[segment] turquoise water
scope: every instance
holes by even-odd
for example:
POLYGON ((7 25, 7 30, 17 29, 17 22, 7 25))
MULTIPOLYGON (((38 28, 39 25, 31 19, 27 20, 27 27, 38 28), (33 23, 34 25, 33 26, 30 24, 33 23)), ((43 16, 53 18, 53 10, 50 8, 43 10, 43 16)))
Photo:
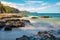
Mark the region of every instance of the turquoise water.
POLYGON ((60 18, 60 13, 31 13, 29 14, 27 13, 28 16, 50 16, 58 18, 60 18))

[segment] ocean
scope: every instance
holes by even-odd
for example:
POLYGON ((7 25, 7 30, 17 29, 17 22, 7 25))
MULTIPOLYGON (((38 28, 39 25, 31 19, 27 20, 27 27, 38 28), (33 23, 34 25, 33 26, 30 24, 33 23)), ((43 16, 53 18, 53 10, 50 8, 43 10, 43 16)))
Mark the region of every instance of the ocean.
POLYGON ((26 14, 30 17, 25 17, 22 19, 30 20, 30 21, 32 25, 31 25, 27 23, 26 23, 25 27, 20 28, 22 27, 18 28, 13 28, 12 31, 4 31, 4 27, 1 31, 0 29, 0 40, 16 40, 16 38, 18 38, 24 35, 31 36, 35 35, 36 34, 38 33, 36 32, 43 31, 48 31, 55 30, 50 33, 53 34, 55 36, 60 38, 60 34, 58 34, 58 30, 60 30, 60 14, 58 13, 35 13, 33 14, 26 14), (31 19, 30 16, 52 16, 54 18, 43 18, 31 19))
POLYGON ((31 13, 29 14, 27 13, 28 16, 50 16, 60 18, 60 13, 31 13))

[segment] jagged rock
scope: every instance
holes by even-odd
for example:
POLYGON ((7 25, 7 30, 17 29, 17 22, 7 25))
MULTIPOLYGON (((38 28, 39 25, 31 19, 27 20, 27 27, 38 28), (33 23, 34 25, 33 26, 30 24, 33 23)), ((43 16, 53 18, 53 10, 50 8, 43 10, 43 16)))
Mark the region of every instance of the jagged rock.
POLYGON ((15 39, 17 40, 30 40, 30 38, 28 36, 24 35, 22 37, 18 38, 15 39))
POLYGON ((54 35, 50 34, 47 32, 42 32, 44 33, 38 32, 38 36, 39 36, 43 39, 45 40, 50 39, 51 40, 55 40, 56 38, 54 35))

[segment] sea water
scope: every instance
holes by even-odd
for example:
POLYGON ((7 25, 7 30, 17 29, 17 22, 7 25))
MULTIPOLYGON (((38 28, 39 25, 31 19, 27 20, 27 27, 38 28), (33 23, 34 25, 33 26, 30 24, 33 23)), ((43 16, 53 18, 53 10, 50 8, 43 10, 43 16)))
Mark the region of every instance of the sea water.
POLYGON ((16 38, 18 38, 24 35, 31 36, 37 34, 38 31, 47 31, 52 30, 56 31, 56 32, 53 32, 51 33, 57 37, 60 37, 60 35, 58 34, 57 34, 57 30, 60 30, 60 14, 58 13, 50 13, 52 14, 47 13, 41 14, 43 13, 39 14, 35 14, 37 13, 33 14, 26 14, 29 16, 52 16, 54 18, 43 18, 31 19, 28 17, 29 18, 24 18, 30 20, 31 24, 26 23, 26 26, 25 27, 17 28, 13 28, 13 30, 11 31, 4 31, 4 27, 1 31, 0 29, 0 40, 16 40, 16 38))
POLYGON ((60 13, 29 13, 31 14, 26 13, 27 15, 32 16, 50 16, 60 18, 60 13))

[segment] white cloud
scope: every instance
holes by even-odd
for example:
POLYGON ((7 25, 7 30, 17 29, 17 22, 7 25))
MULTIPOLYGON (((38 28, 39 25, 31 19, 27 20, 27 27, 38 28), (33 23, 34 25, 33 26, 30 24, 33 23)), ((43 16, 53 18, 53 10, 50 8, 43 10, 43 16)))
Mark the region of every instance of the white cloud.
POLYGON ((25 11, 24 10, 32 12, 35 12, 43 10, 51 6, 43 6, 41 7, 36 8, 34 7, 22 7, 18 9, 25 11))
MULTIPOLYGON (((4 5, 7 5, 7 6, 14 7, 14 8, 17 8, 17 9, 22 10, 24 11, 25 10, 25 11, 38 12, 39 11, 40 12, 42 10, 46 9, 46 8, 52 7, 52 5, 47 5, 48 3, 40 2, 41 4, 39 7, 35 7, 35 6, 33 6, 32 4, 29 4, 30 6, 27 6, 27 5, 29 2, 23 3, 23 4, 17 4, 17 3, 13 3, 13 2, 5 2, 5 1, 2 1, 2 2, 4 5), (33 6, 33 7, 32 6, 33 6)), ((32 3, 36 3, 36 2, 32 2, 32 3)), ((31 2, 30 3, 31 3, 31 2)))
POLYGON ((60 6, 60 2, 57 2, 56 5, 60 6))
MULTIPOLYGON (((32 7, 31 8, 32 4, 31 5, 26 7, 26 4, 19 4, 11 2, 8 2, 2 1, 3 4, 11 7, 19 8, 23 10, 28 10, 26 9, 32 10, 36 10, 45 9, 47 7, 45 6, 40 7, 40 6, 36 8, 37 7, 32 7)), ((45 5, 46 3, 45 4, 43 3, 42 5, 45 5)), ((30 2, 25 2, 28 3, 30 2)), ((31 0, 31 2, 32 2, 32 1, 31 0)), ((34 1, 34 3, 35 3, 35 2, 34 1)))
POLYGON ((19 6, 24 6, 24 4, 19 4, 11 2, 9 2, 1 1, 3 5, 12 7, 17 8, 19 6))
POLYGON ((43 3, 43 1, 26 1, 24 2, 31 3, 43 3))

